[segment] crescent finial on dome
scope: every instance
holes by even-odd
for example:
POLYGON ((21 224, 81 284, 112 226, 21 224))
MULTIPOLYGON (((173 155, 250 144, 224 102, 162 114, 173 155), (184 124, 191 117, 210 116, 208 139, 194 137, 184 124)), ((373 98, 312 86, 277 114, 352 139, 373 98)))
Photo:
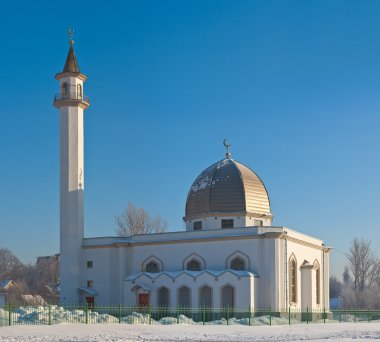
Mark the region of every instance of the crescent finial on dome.
POLYGON ((227 144, 227 138, 225 138, 223 142, 223 144, 226 148, 227 149, 226 156, 229 160, 230 159, 230 155, 231 157, 229 150, 229 149, 231 145, 232 144, 227 144))

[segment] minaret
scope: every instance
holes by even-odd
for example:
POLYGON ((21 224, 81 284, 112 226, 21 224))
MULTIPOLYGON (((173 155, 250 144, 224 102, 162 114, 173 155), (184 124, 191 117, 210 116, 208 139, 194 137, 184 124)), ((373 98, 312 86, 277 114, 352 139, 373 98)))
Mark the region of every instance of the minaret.
POLYGON ((83 204, 84 190, 84 150, 83 113, 89 106, 89 99, 83 94, 83 84, 88 78, 80 72, 74 50, 73 32, 69 28, 70 40, 70 47, 62 73, 57 73, 55 77, 59 82, 60 90, 54 99, 54 106, 60 110, 60 276, 61 304, 75 304, 79 302, 78 290, 81 286, 82 246, 84 235, 84 208, 83 204))

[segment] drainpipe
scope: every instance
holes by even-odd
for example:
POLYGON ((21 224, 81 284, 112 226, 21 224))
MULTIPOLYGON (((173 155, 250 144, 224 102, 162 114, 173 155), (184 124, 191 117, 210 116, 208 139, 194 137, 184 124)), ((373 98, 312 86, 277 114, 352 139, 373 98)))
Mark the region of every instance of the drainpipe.
POLYGON ((284 250, 285 260, 285 266, 284 275, 285 293, 285 310, 288 306, 288 260, 287 253, 287 231, 284 232, 285 236, 284 244, 285 246, 284 250))
POLYGON ((326 304, 325 287, 325 246, 323 242, 322 245, 322 267, 323 289, 323 306, 325 309, 326 304))

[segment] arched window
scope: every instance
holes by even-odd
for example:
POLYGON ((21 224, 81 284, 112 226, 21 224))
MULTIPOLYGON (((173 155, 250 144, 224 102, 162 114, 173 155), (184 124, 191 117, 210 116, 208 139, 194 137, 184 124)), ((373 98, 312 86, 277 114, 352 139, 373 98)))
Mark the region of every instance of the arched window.
POLYGON ((199 255, 195 253, 193 253, 187 257, 183 260, 183 268, 184 270, 195 271, 199 271, 207 268, 205 260, 199 255))
POLYGON ((62 90, 61 88, 62 95, 67 95, 68 93, 68 85, 66 82, 62 84, 62 90))
POLYGON ((289 299, 290 303, 297 303, 297 265, 296 261, 294 257, 291 257, 291 258, 289 262, 289 299))
POLYGON ((230 267, 233 270, 245 270, 245 264, 243 260, 239 257, 235 257, 231 262, 230 267))
POLYGON ((78 99, 82 99, 82 88, 81 84, 78 84, 77 87, 77 97, 78 99))
POLYGON ((146 266, 145 271, 148 272, 152 273, 156 273, 160 272, 159 266, 156 262, 152 261, 150 261, 146 266))
POLYGON ((316 270, 316 304, 320 305, 320 269, 319 266, 316 270))
POLYGON ((187 270, 192 271, 200 271, 201 269, 201 267, 200 262, 196 261, 198 260, 192 259, 191 260, 187 262, 186 267, 187 270))
POLYGON ((161 287, 158 291, 158 305, 162 307, 168 307, 169 305, 169 289, 165 287, 161 287))
POLYGON ((178 304, 183 307, 190 307, 191 305, 191 293, 190 288, 186 286, 182 286, 178 291, 178 304))
POLYGON ((212 305, 212 290, 209 286, 205 285, 200 290, 200 294, 199 298, 200 302, 199 301, 200 306, 204 306, 211 307, 212 305))

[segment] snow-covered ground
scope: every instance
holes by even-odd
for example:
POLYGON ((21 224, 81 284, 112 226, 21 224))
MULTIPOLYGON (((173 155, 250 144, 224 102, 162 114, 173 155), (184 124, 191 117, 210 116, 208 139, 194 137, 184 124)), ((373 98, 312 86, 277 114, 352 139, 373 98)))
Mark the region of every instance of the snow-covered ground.
POLYGON ((343 314, 342 319, 347 323, 338 323, 332 320, 327 320, 325 325, 322 320, 312 324, 300 323, 293 319, 290 326, 286 317, 271 317, 272 326, 268 326, 271 318, 267 315, 249 318, 245 317, 237 319, 233 317, 227 321, 223 318, 204 323, 185 316, 156 318, 156 320, 148 314, 133 312, 126 313, 113 311, 114 315, 75 309, 70 310, 57 306, 13 308, 11 319, 12 326, 8 326, 9 322, 8 311, 0 309, 0 341, 101 341, 199 341, 266 341, 270 340, 285 341, 311 340, 316 341, 337 340, 344 341, 353 340, 380 339, 380 322, 376 321, 359 323, 360 317, 356 318, 349 314, 343 314), (97 324, 84 324, 88 322, 97 324))
POLYGON ((181 324, 177 325, 115 324, 96 324, 92 325, 80 324, 61 324, 48 326, 34 325, 9 326, 0 328, 0 341, 15 341, 19 342, 42 341, 114 341, 135 342, 152 341, 157 342, 164 341, 168 342, 181 341, 221 341, 225 342, 240 341, 299 341, 303 340, 324 341, 330 340, 347 341, 360 341, 372 339, 380 339, 380 323, 332 323, 322 324, 298 324, 287 326, 253 326, 233 325, 229 326, 209 325, 204 326, 181 324))

